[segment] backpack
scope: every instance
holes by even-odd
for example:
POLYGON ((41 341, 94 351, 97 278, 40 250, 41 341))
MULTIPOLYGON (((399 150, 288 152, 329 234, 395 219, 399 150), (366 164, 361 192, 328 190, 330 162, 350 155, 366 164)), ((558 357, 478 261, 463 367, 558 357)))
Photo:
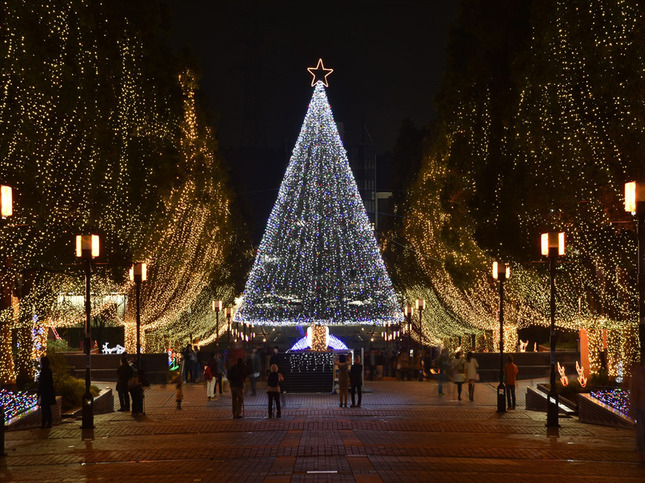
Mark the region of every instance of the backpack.
POLYGON ((273 372, 269 374, 267 381, 268 386, 273 388, 278 387, 279 383, 279 376, 277 372, 273 372))

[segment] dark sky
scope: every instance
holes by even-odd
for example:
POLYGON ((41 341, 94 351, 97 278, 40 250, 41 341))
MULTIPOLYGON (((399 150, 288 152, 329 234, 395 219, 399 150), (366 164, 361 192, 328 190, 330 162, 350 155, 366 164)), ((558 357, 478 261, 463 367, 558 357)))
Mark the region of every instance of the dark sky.
MULTIPOLYGON (((282 154, 264 159, 232 160, 233 170, 245 179, 245 188, 251 195, 266 190, 262 203, 272 205, 312 94, 311 77, 306 68, 315 65, 319 57, 334 71, 330 76, 327 92, 336 121, 345 124, 345 144, 363 134, 362 125, 366 127, 379 155, 392 150, 403 118, 411 118, 417 126, 427 125, 434 117, 434 96, 440 84, 449 30, 456 17, 459 1, 453 0, 343 2, 279 1, 248 2, 211 0, 167 0, 171 10, 176 47, 186 46, 195 53, 203 69, 201 87, 217 120, 218 138, 225 153, 241 146, 264 146, 281 150, 282 154)), ((263 213, 255 222, 263 225, 267 219, 263 213)))

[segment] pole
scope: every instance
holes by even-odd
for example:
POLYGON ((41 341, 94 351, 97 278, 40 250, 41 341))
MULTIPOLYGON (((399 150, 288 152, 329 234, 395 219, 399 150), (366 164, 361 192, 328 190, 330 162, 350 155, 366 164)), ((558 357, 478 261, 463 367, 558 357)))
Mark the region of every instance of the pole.
POLYGON ((420 356, 423 350, 423 344, 422 323, 422 308, 419 308, 419 354, 420 356))
POLYGON ((499 383, 497 393, 498 397, 497 404, 497 412, 502 413, 506 412, 505 389, 505 385, 503 379, 504 366, 503 355, 504 348, 503 331, 503 321, 504 315, 503 311, 504 289, 503 290, 505 276, 503 274, 499 279, 499 300, 500 298, 499 315, 500 326, 499 335, 499 383))
POLYGON ((412 316, 411 311, 408 315, 408 342, 407 346, 408 354, 411 348, 411 320, 412 316))
POLYGON ((91 333, 90 324, 91 312, 90 289, 91 263, 91 257, 86 255, 85 260, 85 310, 86 314, 85 327, 85 343, 86 363, 85 386, 85 392, 82 399, 82 429, 90 429, 94 428, 93 419, 93 396, 90 389, 91 375, 91 333))
POLYGON ((141 275, 135 275, 136 297, 136 337, 137 359, 137 370, 141 370, 141 364, 140 357, 141 353, 140 330, 140 302, 141 282, 142 284, 141 275))
POLYGON ((216 310, 216 353, 219 352, 219 310, 216 310))
POLYGON ((640 350, 640 361, 641 365, 645 365, 645 259, 644 255, 645 247, 645 207, 642 202, 637 205, 637 238, 638 246, 637 250, 638 266, 638 282, 639 326, 640 350))
POLYGON ((556 265, 557 247, 549 247, 549 253, 550 275, 550 310, 551 314, 550 327, 550 346, 551 350, 550 365, 550 390, 548 394, 547 415, 547 427, 559 427, 558 414, 558 396, 556 388, 555 345, 556 347, 555 320, 555 271, 556 265))

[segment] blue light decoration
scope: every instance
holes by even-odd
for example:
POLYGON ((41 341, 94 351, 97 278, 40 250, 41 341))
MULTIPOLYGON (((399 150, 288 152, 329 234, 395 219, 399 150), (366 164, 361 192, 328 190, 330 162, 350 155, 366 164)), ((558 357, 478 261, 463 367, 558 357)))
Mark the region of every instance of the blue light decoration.
POLYGON ((396 299, 393 287, 382 259, 372 226, 367 215, 338 132, 322 81, 317 81, 301 130, 268 222, 244 291, 242 304, 234 317, 234 322, 276 326, 299 325, 374 325, 397 324, 403 320, 403 314, 396 299))
POLYGON ((38 398, 37 395, 21 391, 16 393, 4 389, 0 389, 0 406, 4 406, 4 424, 8 424, 19 415, 23 414, 37 407, 38 398))
POLYGON ((625 416, 629 417, 630 401, 629 390, 615 389, 605 389, 591 392, 590 396, 609 406, 625 416))
MULTIPOLYGON (((335 336, 329 333, 328 340, 328 347, 334 350, 349 350, 349 348, 339 339, 335 336)), ((308 338, 305 336, 300 339, 290 348, 288 352, 293 352, 306 350, 310 348, 308 338)))

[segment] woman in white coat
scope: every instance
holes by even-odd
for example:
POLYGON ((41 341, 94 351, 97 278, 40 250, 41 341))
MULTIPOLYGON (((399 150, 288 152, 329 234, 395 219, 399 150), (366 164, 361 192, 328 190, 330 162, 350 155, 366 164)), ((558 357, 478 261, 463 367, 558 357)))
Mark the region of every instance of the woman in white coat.
POLYGON ((472 402, 474 401, 474 393, 475 385, 477 374, 477 370, 479 366, 477 360, 472 356, 472 352, 469 351, 466 356, 465 367, 465 372, 468 383, 469 400, 472 402))

